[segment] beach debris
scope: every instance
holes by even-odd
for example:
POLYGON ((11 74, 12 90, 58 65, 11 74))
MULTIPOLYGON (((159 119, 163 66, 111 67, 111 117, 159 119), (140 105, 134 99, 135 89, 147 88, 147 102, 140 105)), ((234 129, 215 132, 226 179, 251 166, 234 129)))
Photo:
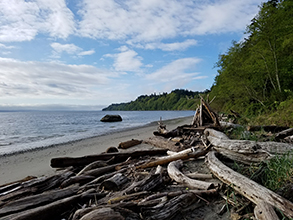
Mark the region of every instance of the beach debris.
POLYGON ((122 142, 120 143, 118 147, 118 148, 122 149, 126 149, 140 144, 142 143, 142 140, 133 139, 128 141, 122 142))
MULTIPOLYGON (((201 98, 201 104, 198 108, 191 124, 179 126, 173 130, 169 131, 160 119, 158 130, 154 132, 155 136, 142 141, 134 139, 120 143, 118 147, 100 154, 96 154, 77 157, 60 157, 51 159, 51 168, 59 168, 55 175, 48 177, 30 178, 9 184, 0 187, 0 218, 4 220, 17 219, 53 219, 76 220, 101 219, 189 219, 200 219, 204 217, 194 213, 207 212, 205 207, 210 205, 217 206, 218 211, 214 213, 213 220, 233 218, 231 216, 244 219, 254 217, 258 219, 277 219, 275 209, 280 211, 289 218, 293 218, 293 203, 249 178, 233 170, 221 161, 231 159, 237 163, 250 164, 257 164, 264 160, 269 160, 277 155, 293 150, 293 145, 287 143, 238 140, 232 140, 222 132, 222 122, 218 120, 217 114, 210 107, 208 101, 201 98), (133 152, 128 148, 137 146, 133 152), (243 212, 251 209, 250 213, 243 212), (216 199, 217 203, 213 203, 216 199)), ((291 134, 292 130, 287 130, 274 135, 279 140, 291 134)), ((237 127, 233 124, 229 127, 233 129, 237 127)))
POLYGON ((104 116, 100 121, 105 122, 117 122, 122 121, 122 117, 119 115, 110 115, 108 114, 104 116))

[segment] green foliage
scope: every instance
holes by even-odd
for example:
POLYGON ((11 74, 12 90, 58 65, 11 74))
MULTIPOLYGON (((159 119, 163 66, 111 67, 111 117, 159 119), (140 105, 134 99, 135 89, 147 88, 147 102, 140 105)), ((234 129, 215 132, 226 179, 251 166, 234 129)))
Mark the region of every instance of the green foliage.
POLYGON ((293 1, 289 0, 274 0, 262 4, 259 12, 247 27, 246 33, 248 36, 245 40, 239 43, 234 42, 227 52, 219 56, 219 60, 216 64, 218 71, 214 84, 211 89, 211 96, 217 96, 217 99, 212 103, 212 107, 216 110, 221 111, 227 111, 231 108, 240 113, 252 116, 274 110, 274 102, 281 103, 287 99, 293 86, 293 1))
POLYGON ((107 111, 116 110, 122 110, 126 111, 131 110, 142 110, 140 111, 149 110, 195 110, 198 103, 199 103, 199 99, 198 94, 204 94, 208 91, 202 92, 195 92, 181 89, 177 89, 168 94, 166 93, 156 95, 158 94, 151 94, 150 96, 146 95, 139 96, 136 100, 126 103, 116 104, 112 104, 106 108, 102 109, 107 111))
POLYGON ((281 156, 277 156, 271 159, 267 164, 267 169, 265 170, 265 174, 263 178, 264 184, 266 187, 274 191, 280 188, 285 184, 289 182, 292 182, 293 168, 293 157, 292 152, 288 152, 287 154, 281 156))

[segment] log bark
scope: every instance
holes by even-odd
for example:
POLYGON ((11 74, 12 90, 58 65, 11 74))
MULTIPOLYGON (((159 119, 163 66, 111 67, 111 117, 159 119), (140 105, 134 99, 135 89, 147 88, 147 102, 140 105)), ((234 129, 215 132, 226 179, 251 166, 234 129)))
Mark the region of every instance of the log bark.
POLYGON ((0 210, 0 217, 23 211, 29 209, 30 209, 50 203, 51 203, 57 200, 62 199, 66 197, 69 197, 77 193, 78 189, 78 187, 70 187, 72 188, 59 190, 51 191, 40 194, 27 197, 5 204, 0 210))
POLYGON ((257 220, 277 220, 279 219, 273 207, 269 204, 263 201, 257 204, 254 210, 254 214, 257 220))
POLYGON ((186 175, 186 176, 191 178, 198 179, 213 179, 213 178, 212 174, 195 173, 189 173, 184 175, 186 175))
POLYGON ((225 165, 218 160, 214 151, 212 151, 207 154, 206 161, 208 167, 215 176, 238 192, 245 197, 256 204, 258 204, 264 201, 280 210, 284 214, 291 219, 293 216, 293 203, 285 199, 279 195, 264 187, 260 185, 248 178, 236 172, 225 165))
POLYGON ((179 183, 181 183, 185 186, 192 189, 200 189, 207 190, 213 188, 214 188, 214 184, 212 183, 207 182, 198 180, 192 179, 184 175, 179 169, 183 166, 183 162, 180 160, 170 162, 167 168, 168 173, 170 177, 170 178, 179 183))
POLYGON ((82 185, 91 181, 95 179, 95 177, 93 176, 89 176, 84 175, 80 176, 75 176, 71 177, 68 179, 62 182, 62 185, 61 183, 60 188, 64 188, 74 184, 79 183, 81 185, 82 185))
POLYGON ((208 149, 203 149, 205 150, 200 149, 196 150, 193 150, 193 148, 190 148, 188 152, 187 150, 186 153, 182 154, 177 154, 173 156, 165 157, 161 159, 156 159, 158 160, 153 161, 137 166, 136 169, 143 169, 160 165, 167 164, 167 163, 181 159, 182 160, 192 158, 197 158, 201 156, 203 156, 210 150, 208 149))
POLYGON ((176 145, 176 143, 174 142, 169 141, 165 138, 161 137, 151 137, 143 141, 147 144, 149 144, 159 148, 162 148, 177 152, 181 150, 182 150, 180 146, 176 145))
POLYGON ((83 216, 80 220, 124 220, 124 218, 119 212, 115 212, 113 209, 109 208, 98 208, 100 209, 96 209, 83 216))
POLYGON ((107 161, 108 160, 114 157, 115 157, 115 161, 112 162, 120 162, 130 157, 135 158, 142 156, 151 155, 149 156, 160 155, 165 155, 167 150, 163 149, 157 149, 155 150, 145 150, 129 152, 125 152, 105 153, 101 154, 84 156, 80 157, 66 157, 52 158, 51 161, 51 167, 56 168, 66 167, 73 166, 84 166, 96 161, 101 160, 107 161))
POLYGON ((115 175, 108 179, 103 181, 100 186, 101 189, 110 190, 116 191, 120 189, 122 185, 128 181, 128 178, 121 173, 120 173, 115 174, 115 175))
POLYGON ((138 145, 142 143, 142 140, 133 139, 125 142, 121 142, 118 147, 119 148, 123 149, 127 149, 134 146, 138 145))
POLYGON ((79 176, 92 169, 103 167, 107 166, 108 165, 107 162, 103 161, 96 161, 94 162, 93 162, 83 168, 76 176, 79 176))
POLYGON ((206 128, 204 132, 204 135, 207 136, 211 136, 219 139, 226 140, 230 140, 230 138, 224 133, 210 128, 206 128))
POLYGON ((62 219, 61 215, 68 210, 72 208, 73 205, 76 205, 80 197, 80 195, 76 195, 64 199, 58 200, 52 203, 42 206, 25 211, 7 216, 1 219, 4 220, 40 220, 38 219, 47 220, 58 219, 62 219))
POLYGON ((287 129, 277 133, 276 135, 275 133, 275 139, 278 140, 284 139, 285 137, 293 135, 293 128, 288 128, 290 129, 287 129))

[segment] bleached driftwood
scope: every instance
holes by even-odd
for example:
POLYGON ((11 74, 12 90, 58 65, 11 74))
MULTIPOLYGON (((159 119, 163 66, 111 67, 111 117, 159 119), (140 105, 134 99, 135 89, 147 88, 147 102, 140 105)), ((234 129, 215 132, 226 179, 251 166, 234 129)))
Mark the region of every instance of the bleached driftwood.
POLYGON ((199 149, 195 150, 192 148, 190 148, 189 151, 185 151, 185 153, 183 154, 177 154, 172 156, 156 159, 158 160, 148 162, 144 164, 137 166, 136 169, 143 169, 160 165, 167 164, 167 163, 181 159, 182 160, 192 158, 197 158, 201 156, 203 156, 210 150, 208 149, 203 149, 205 150, 199 149))
POLYGON ((293 216, 293 203, 284 198, 270 190, 260 185, 248 178, 236 172, 222 163, 216 156, 215 151, 212 151, 207 154, 206 161, 208 167, 213 174, 219 179, 223 182, 230 186, 235 190, 248 199, 254 203, 259 204, 264 201, 280 210, 284 214, 291 219, 293 216))
POLYGON ((189 188, 194 189, 201 189, 206 190, 214 187, 214 184, 210 182, 208 182, 192 179, 184 175, 179 169, 183 166, 183 162, 180 160, 170 162, 167 168, 168 173, 171 179, 172 179, 179 183, 183 183, 183 185, 189 188))
POLYGON ((263 201, 259 203, 258 203, 255 208, 254 210, 254 214, 257 220, 275 220, 279 219, 275 211, 274 210, 273 206, 263 201))

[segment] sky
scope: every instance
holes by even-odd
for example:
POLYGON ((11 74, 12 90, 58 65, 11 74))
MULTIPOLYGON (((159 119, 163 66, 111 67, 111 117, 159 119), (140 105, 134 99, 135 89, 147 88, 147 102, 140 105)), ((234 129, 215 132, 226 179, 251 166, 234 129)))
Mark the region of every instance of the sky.
POLYGON ((262 0, 103 0, 0 0, 0 110, 15 109, 59 109, 98 110, 113 103, 129 102, 141 95, 159 94, 165 92, 170 92, 175 89, 185 89, 195 91, 203 91, 212 87, 217 72, 216 63, 220 54, 225 53, 234 40, 238 42, 244 39, 246 27, 258 12, 262 0))

